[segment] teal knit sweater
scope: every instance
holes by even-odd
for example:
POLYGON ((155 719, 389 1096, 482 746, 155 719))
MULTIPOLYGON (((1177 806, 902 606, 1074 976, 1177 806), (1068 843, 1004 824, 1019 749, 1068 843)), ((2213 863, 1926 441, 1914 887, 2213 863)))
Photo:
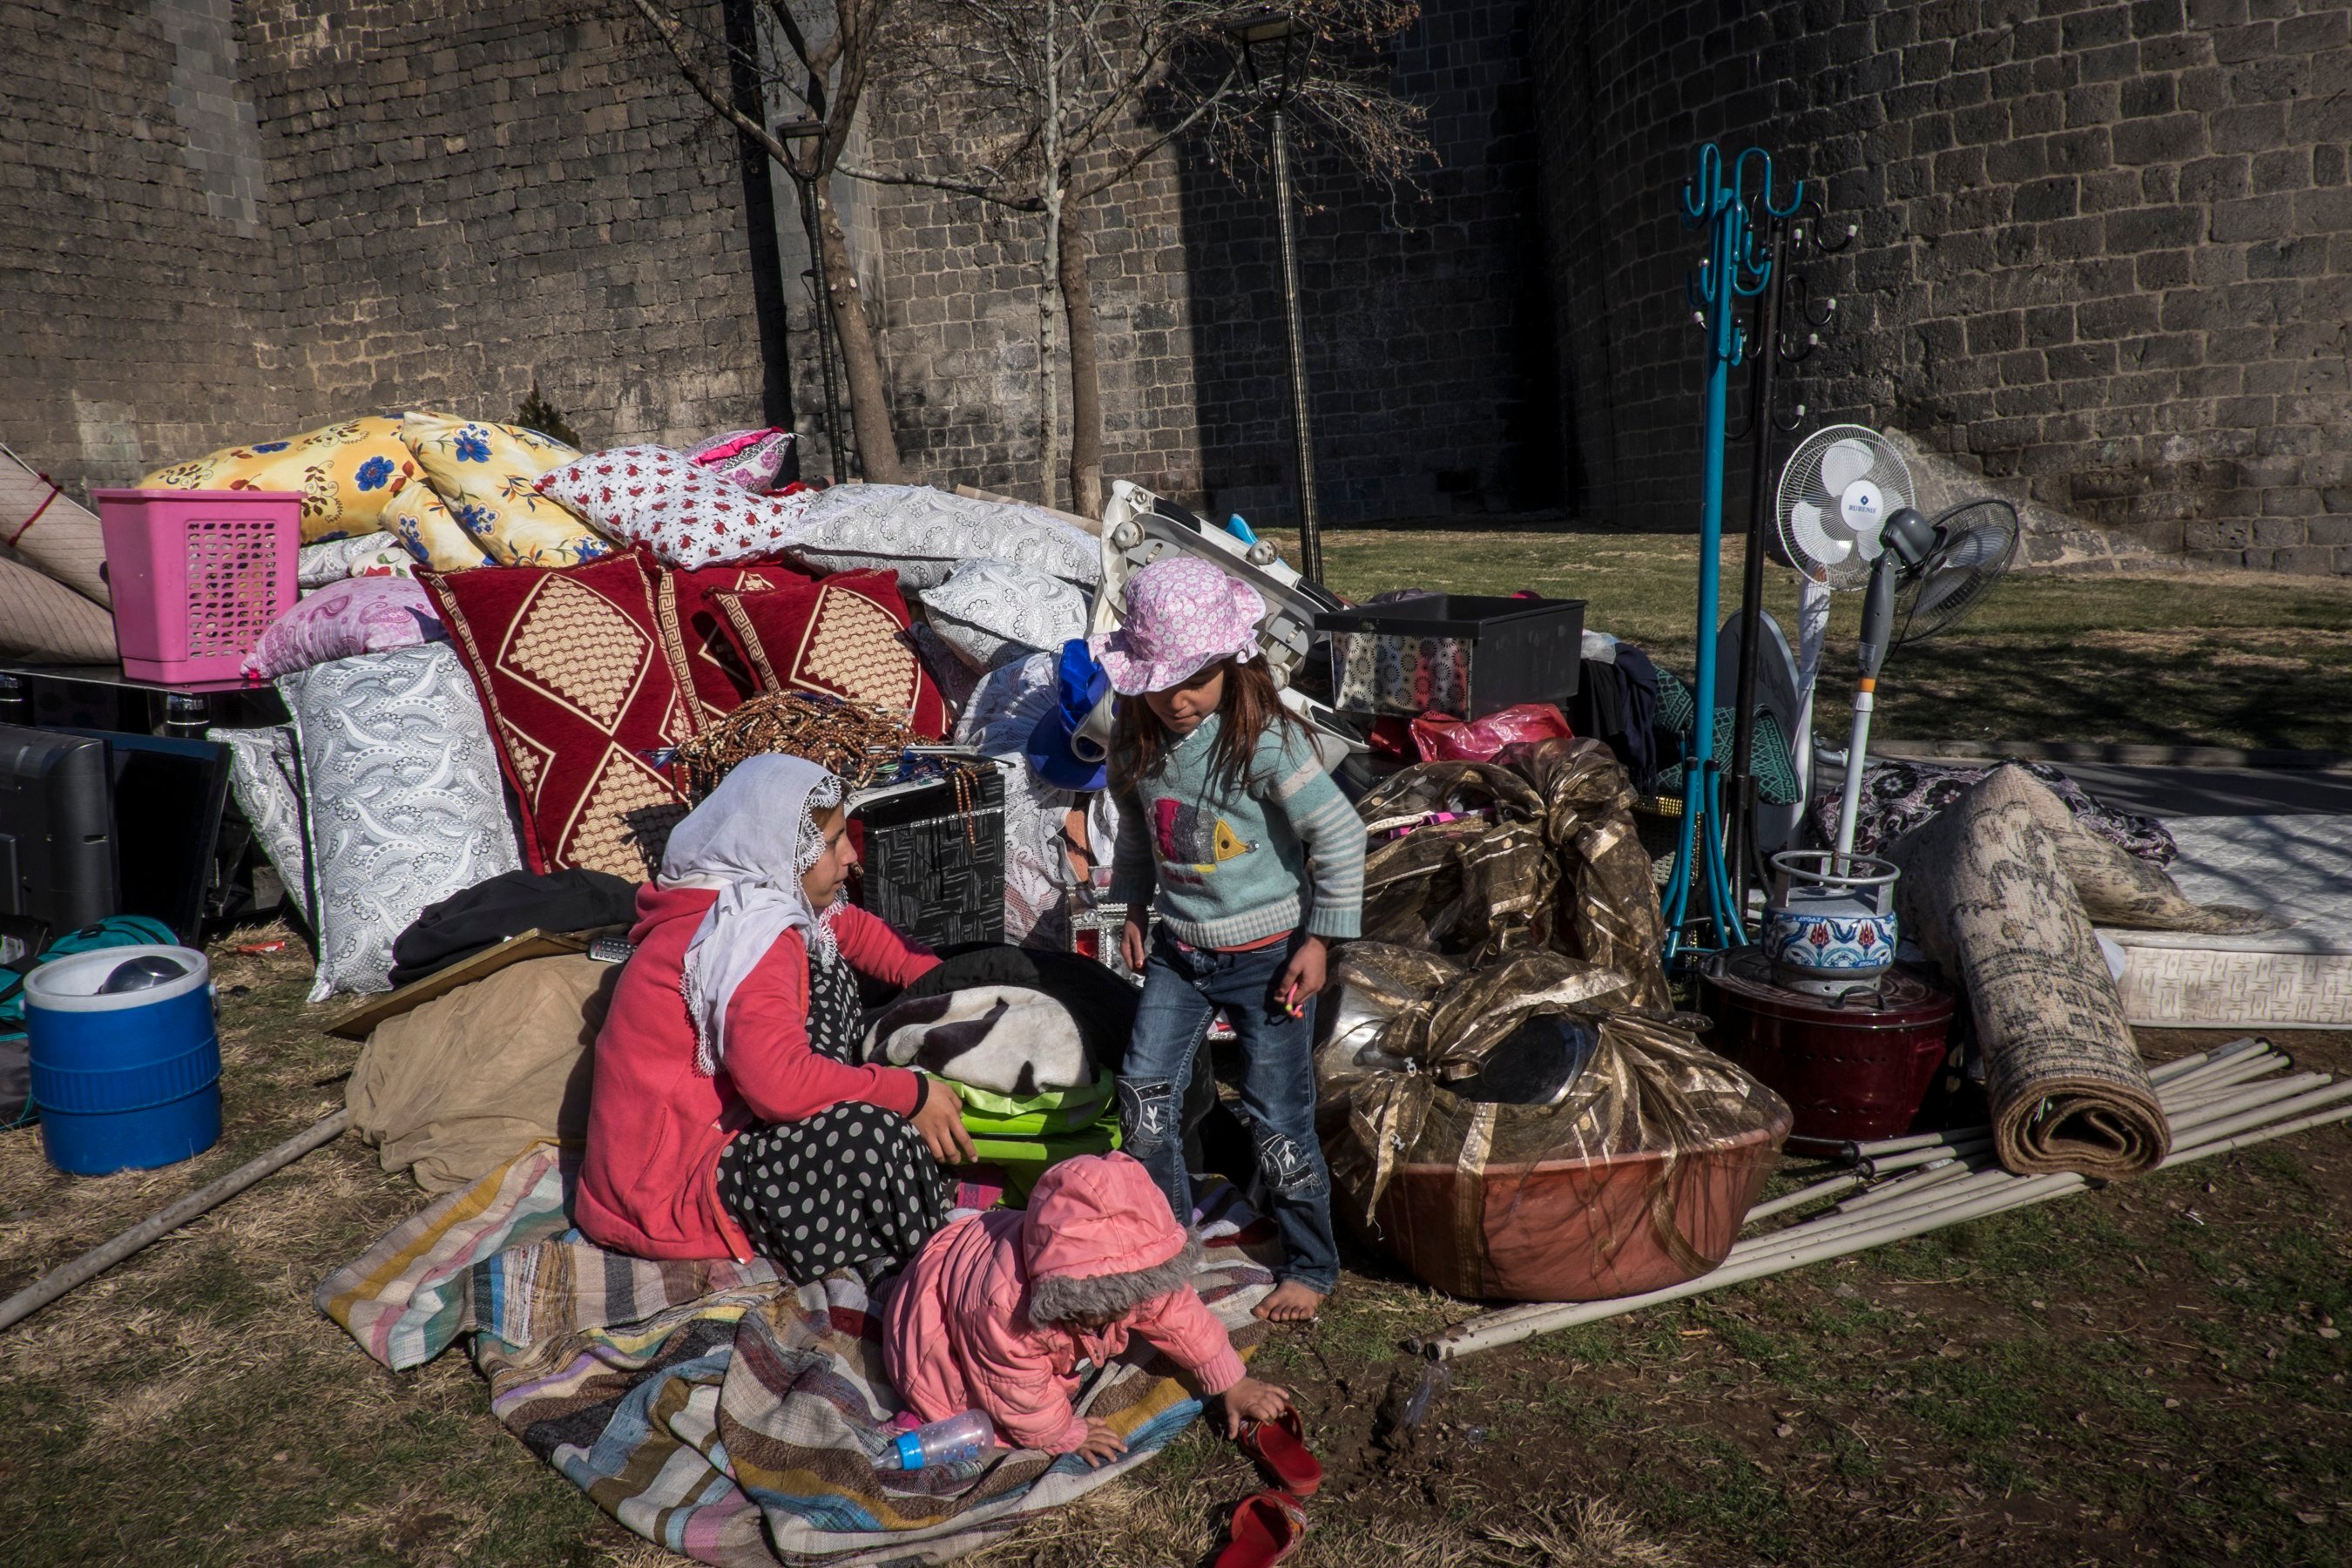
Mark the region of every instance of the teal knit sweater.
POLYGON ((1306 736, 1286 728, 1272 728, 1261 738, 1238 795, 1211 775, 1211 755, 1222 716, 1213 714, 1166 750, 1159 772, 1119 797, 1120 821, 1109 898, 1136 909, 1155 901, 1163 926, 1178 940, 1199 949, 1241 947, 1298 929, 1331 940, 1359 935, 1366 839, 1362 822, 1325 771, 1306 736))

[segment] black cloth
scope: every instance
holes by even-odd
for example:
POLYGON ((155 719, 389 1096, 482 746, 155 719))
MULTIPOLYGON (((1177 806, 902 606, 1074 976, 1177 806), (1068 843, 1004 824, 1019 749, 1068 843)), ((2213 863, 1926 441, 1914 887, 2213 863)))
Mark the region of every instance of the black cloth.
MULTIPOLYGON (((1140 992, 1105 965, 1084 955, 995 944, 977 944, 944 951, 941 963, 898 994, 915 998, 984 985, 1012 985, 1035 990, 1063 1004, 1076 1020, 1089 1058, 1097 1067, 1119 1074, 1132 1037, 1140 992)), ((1183 1139, 1190 1171, 1214 1172, 1246 1186, 1255 1168, 1255 1144, 1246 1127, 1219 1099, 1209 1046, 1204 1041, 1193 1064, 1183 1108, 1183 1139)))
POLYGON ((1579 690, 1572 700, 1569 717, 1575 734, 1600 739, 1608 744, 1637 784, 1652 776, 1663 763, 1677 761, 1679 756, 1662 756, 1656 731, 1659 689, 1654 665, 1640 648, 1622 642, 1616 646, 1614 662, 1591 659, 1582 660, 1579 690))
POLYGON ((571 869, 542 874, 520 870, 498 875, 426 908, 395 941, 390 983, 396 988, 445 969, 526 931, 576 931, 634 922, 637 884, 595 870, 571 869))
MULTIPOLYGON (((748 1235, 755 1252, 775 1263, 785 1279, 797 1286, 841 1268, 857 1268, 871 1281, 904 1266, 947 1221, 953 1191, 909 1120, 863 1101, 847 1101, 800 1121, 749 1128, 729 1142, 719 1160, 717 1181, 720 1200, 748 1235)), ((811 954, 808 1037, 811 1048, 838 1062, 856 1063, 861 1028, 856 978, 846 961, 811 954)))

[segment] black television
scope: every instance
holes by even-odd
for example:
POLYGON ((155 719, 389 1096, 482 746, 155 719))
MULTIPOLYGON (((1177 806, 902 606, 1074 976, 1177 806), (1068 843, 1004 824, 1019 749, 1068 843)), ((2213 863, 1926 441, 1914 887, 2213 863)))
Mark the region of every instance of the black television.
POLYGON ((172 927, 184 943, 197 944, 215 870, 215 856, 229 784, 229 748, 217 742, 127 732, 58 730, 47 733, 92 739, 102 743, 112 805, 111 831, 116 853, 117 900, 110 912, 150 916, 172 927))
POLYGON ((0 913, 43 921, 51 931, 70 931, 119 911, 119 879, 111 777, 107 742, 93 736, 0 724, 0 913))

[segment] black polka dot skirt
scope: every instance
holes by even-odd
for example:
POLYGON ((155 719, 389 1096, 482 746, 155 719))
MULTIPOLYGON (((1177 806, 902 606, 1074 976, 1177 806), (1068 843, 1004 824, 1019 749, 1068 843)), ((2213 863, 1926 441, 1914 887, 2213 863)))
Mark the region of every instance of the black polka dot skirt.
POLYGON ((890 1111, 852 1100, 798 1122, 751 1128, 737 1136, 720 1154, 717 1173, 719 1198, 749 1236, 754 1251, 774 1262, 787 1281, 802 1285, 845 1268, 858 1270, 870 1282, 906 1265, 948 1218, 951 1188, 910 1121, 890 1111))

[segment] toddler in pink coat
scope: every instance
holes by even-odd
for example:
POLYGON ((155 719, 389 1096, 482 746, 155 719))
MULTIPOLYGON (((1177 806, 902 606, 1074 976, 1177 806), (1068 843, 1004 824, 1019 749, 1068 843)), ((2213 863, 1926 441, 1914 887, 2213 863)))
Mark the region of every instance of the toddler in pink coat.
POLYGON ((1073 1409, 1082 1364, 1105 1365, 1139 1336, 1192 1373, 1202 1395, 1223 1395, 1229 1436, 1246 1420, 1274 1421, 1290 1407, 1286 1391, 1247 1375, 1223 1329, 1189 1283, 1202 1259, 1201 1239, 1180 1225, 1143 1166, 1124 1153, 1073 1158, 1048 1170, 1037 1182, 1027 1208, 967 1216, 932 1237, 886 1301, 884 1330, 886 1366, 911 1413, 928 1424, 975 1408, 989 1415, 1003 1444, 1056 1454, 1076 1453, 1097 1465, 1125 1451, 1107 1423, 1079 1417, 1073 1409))

